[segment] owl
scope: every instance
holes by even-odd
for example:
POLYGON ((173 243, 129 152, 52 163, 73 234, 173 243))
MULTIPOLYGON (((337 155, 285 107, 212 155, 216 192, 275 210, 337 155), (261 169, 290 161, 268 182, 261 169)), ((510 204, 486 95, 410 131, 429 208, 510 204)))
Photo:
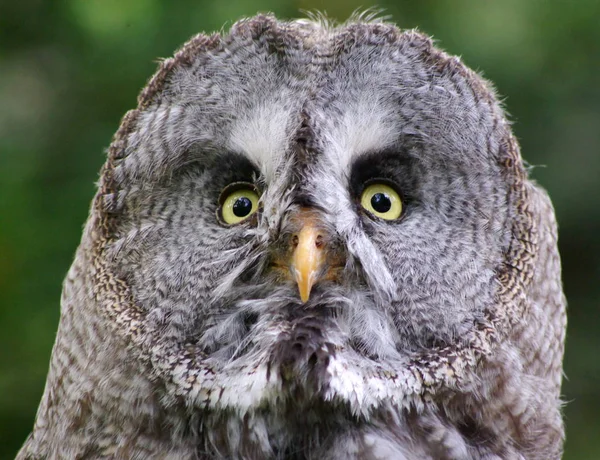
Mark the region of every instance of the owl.
POLYGON ((338 26, 319 18, 283 22, 268 14, 238 21, 227 34, 197 35, 162 64, 139 96, 138 107, 125 115, 107 154, 82 240, 64 284, 60 322, 45 389, 32 433, 18 455, 18 459, 560 459, 564 435, 560 392, 566 320, 554 212, 547 194, 529 179, 514 136, 491 86, 459 60, 436 48, 428 37, 364 15, 338 26))

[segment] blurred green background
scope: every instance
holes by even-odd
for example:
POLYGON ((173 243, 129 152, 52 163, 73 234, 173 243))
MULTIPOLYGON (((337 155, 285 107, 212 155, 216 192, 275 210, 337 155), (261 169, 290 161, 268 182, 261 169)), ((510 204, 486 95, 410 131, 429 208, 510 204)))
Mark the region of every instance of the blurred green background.
MULTIPOLYGON (((375 5, 353 0, 222 0, 218 1, 196 0, 1 0, 0 5, 0 458, 12 458, 31 428, 44 383, 47 365, 58 321, 61 284, 78 243, 104 153, 125 111, 135 106, 137 93, 155 70, 157 58, 167 57, 194 33, 228 28, 235 19, 270 10, 285 18, 299 17, 301 10, 324 10, 333 18, 344 20, 357 8, 375 5)), ((418 28, 433 36, 445 50, 462 56, 465 62, 493 81, 505 101, 526 159, 536 167, 532 176, 550 191, 558 215, 565 290, 570 304, 564 390, 567 430, 566 459, 600 459, 600 21, 600 0, 489 0, 390 0, 377 3, 401 28, 418 28)))

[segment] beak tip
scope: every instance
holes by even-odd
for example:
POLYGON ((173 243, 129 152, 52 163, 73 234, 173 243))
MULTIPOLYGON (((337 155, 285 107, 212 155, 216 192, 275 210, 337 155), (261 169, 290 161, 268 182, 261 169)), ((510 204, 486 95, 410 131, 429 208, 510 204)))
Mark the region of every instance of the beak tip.
POLYGON ((305 303, 309 300, 312 286, 312 283, 308 282, 298 282, 298 287, 300 298, 303 303, 305 303))
POLYGON ((300 298, 302 302, 302 303, 306 303, 308 300, 310 296, 310 293, 302 292, 300 292, 300 298))

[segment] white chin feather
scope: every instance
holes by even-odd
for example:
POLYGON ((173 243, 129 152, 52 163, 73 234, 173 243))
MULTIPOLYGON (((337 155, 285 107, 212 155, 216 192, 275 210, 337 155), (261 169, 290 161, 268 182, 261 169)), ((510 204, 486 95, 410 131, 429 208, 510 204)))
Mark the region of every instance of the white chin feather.
POLYGON ((330 357, 318 385, 299 375, 295 382, 282 382, 280 371, 267 363, 269 353, 256 354, 250 361, 247 355, 241 364, 237 359, 217 371, 203 369, 191 375, 187 366, 172 367, 171 389, 187 398, 193 406, 203 408, 234 411, 242 415, 264 406, 278 407, 284 401, 293 397, 289 391, 290 387, 305 385, 306 394, 312 399, 344 404, 356 415, 368 418, 372 411, 383 405, 402 407, 421 407, 423 403, 422 393, 423 383, 417 375, 406 367, 406 363, 397 363, 393 366, 370 361, 370 365, 365 365, 365 358, 350 350, 343 350, 330 357), (317 393, 310 389, 316 387, 322 388, 317 393))

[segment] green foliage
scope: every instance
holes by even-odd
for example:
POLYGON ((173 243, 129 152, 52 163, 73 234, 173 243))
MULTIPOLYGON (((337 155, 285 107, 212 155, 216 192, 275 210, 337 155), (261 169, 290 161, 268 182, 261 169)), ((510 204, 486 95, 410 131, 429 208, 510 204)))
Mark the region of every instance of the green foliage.
MULTIPOLYGON (((157 57, 167 57, 194 33, 221 29, 241 17, 268 10, 288 19, 317 8, 342 21, 363 3, 345 0, 231 0, 227 1, 181 0, 174 2, 166 0, 23 0, 0 3, 0 458, 12 458, 30 430, 41 395, 58 320, 61 283, 69 267, 94 190, 94 182, 103 160, 103 153, 126 110, 135 107, 137 93, 155 69, 157 57)), ((434 36, 438 43, 492 80, 505 99, 526 159, 536 167, 531 174, 549 191, 555 204, 560 225, 565 289, 570 304, 564 390, 568 433, 565 459, 600 458, 600 385, 600 337, 598 326, 600 287, 600 138, 600 3, 596 0, 507 0, 500 2, 473 0, 388 0, 378 4, 401 28, 418 28, 434 36)))

